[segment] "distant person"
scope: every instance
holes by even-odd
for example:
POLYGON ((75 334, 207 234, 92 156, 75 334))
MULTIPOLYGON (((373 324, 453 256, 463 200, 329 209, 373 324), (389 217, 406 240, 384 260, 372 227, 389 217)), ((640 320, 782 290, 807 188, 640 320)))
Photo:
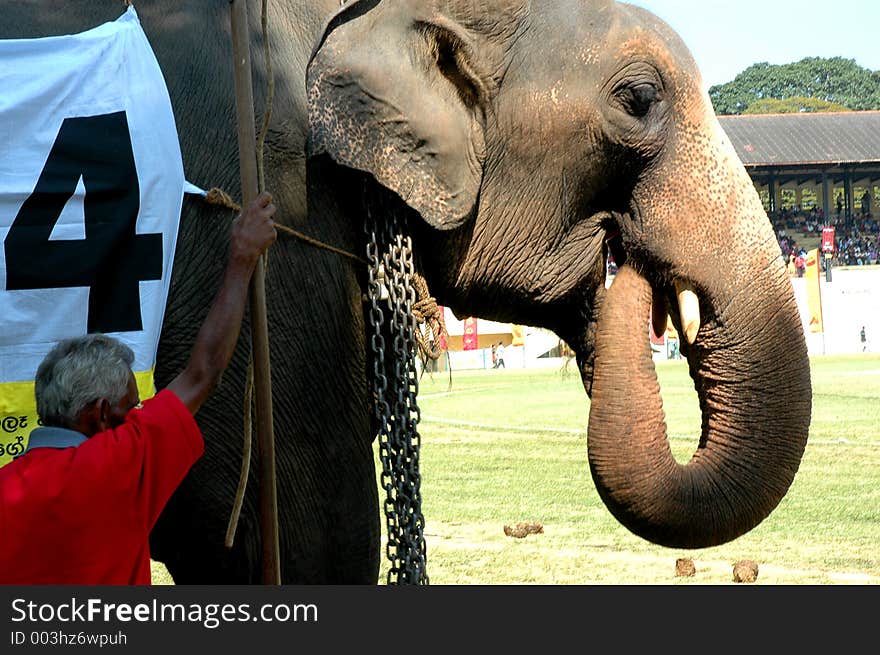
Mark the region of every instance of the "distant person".
POLYGON ((795 267, 797 275, 800 278, 804 276, 806 267, 805 256, 799 253, 795 259, 795 267))
POLYGON ((504 360, 504 347, 502 342, 499 342, 496 349, 496 363, 495 368, 506 368, 504 360))
POLYGON ((867 352, 867 339, 865 326, 862 326, 860 333, 860 338, 862 346, 862 352, 867 352))

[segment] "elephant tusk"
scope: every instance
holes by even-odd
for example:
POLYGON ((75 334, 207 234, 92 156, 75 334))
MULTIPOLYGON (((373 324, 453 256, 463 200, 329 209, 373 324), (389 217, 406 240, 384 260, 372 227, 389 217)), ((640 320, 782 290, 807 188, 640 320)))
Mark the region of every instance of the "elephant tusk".
POLYGON ((681 321, 682 328, 689 344, 693 345, 700 327, 701 318, 698 298, 692 286, 688 283, 677 280, 675 282, 676 293, 678 298, 681 321))

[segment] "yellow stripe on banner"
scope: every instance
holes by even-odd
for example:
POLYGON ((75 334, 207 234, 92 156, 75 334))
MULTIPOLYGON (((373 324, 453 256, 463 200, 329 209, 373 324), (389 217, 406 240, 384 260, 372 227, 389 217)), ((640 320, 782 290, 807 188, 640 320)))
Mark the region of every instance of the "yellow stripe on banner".
POLYGON ((13 382, 0 384, 0 467, 12 460, 13 456, 20 454, 25 450, 30 431, 37 426, 37 416, 35 406, 33 381, 26 382, 13 382))
POLYGON ((520 325, 511 324, 510 329, 511 327, 512 339, 511 346, 524 346, 524 327, 520 325))
MULTIPOLYGON (((39 426, 34 397, 34 381, 26 382, 16 382, 0 383, 0 466, 4 465, 26 449, 31 430, 39 426)), ((141 400, 152 397, 155 393, 153 370, 134 373, 141 400)))
POLYGON ((151 398, 155 395, 154 370, 151 370, 135 373, 135 377, 138 388, 141 401, 151 398))
POLYGON ((810 318, 809 327, 811 333, 824 333, 823 316, 821 299, 819 249, 815 249, 808 252, 806 259, 806 269, 805 273, 808 305, 810 318))

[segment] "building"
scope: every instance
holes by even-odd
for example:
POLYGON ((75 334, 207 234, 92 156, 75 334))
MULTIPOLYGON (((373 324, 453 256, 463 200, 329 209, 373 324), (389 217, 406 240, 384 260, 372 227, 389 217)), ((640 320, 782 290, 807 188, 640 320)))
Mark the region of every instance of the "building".
POLYGON ((814 206, 823 210, 826 217, 841 215, 841 219, 862 213, 862 203, 866 198, 874 214, 880 206, 880 111, 858 112, 719 116, 719 121, 756 186, 769 213, 796 206, 806 210, 814 206))
MULTIPOLYGON (((492 368, 492 346, 502 343, 505 349, 505 368, 532 368, 561 366, 564 360, 560 351, 560 339, 552 332, 538 328, 500 323, 478 318, 459 318, 446 306, 444 312, 444 319, 449 337, 448 342, 449 363, 454 370, 479 369, 492 368), (470 331, 467 350, 465 347, 465 331, 470 331)), ((437 370, 445 370, 447 363, 441 360, 437 364, 437 370)))

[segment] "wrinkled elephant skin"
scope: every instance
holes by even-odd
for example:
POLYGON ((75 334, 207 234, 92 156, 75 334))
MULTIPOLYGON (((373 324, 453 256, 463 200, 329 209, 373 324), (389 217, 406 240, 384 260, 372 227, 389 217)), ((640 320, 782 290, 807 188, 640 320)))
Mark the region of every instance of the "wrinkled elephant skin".
POLYGON ((693 60, 679 38, 652 14, 621 3, 574 0, 498 0, 493 2, 362 0, 339 10, 327 28, 309 66, 310 154, 365 173, 420 216, 416 238, 423 265, 437 299, 460 313, 551 328, 576 349, 591 404, 587 451, 594 481, 609 510, 632 532, 657 543, 681 549, 724 544, 756 526, 776 507, 792 483, 805 447, 811 411, 809 364, 800 319, 775 236, 748 175, 718 123, 693 60), (651 309, 664 327, 667 307, 680 333, 703 411, 703 435, 691 462, 680 466, 671 455, 648 340, 651 309), (606 248, 624 268, 603 301, 606 248))
MULTIPOLYGON (((608 508, 627 528, 654 542, 682 548, 720 544, 751 529, 772 511, 793 481, 804 448, 811 411, 809 368, 802 329, 775 237, 749 179, 717 122, 694 63, 678 37, 654 16, 628 5, 596 0, 356 0, 340 8, 338 0, 268 3, 276 89, 266 150, 266 187, 275 194, 279 221, 352 253, 364 253, 364 202, 408 216, 419 266, 439 302, 462 314, 550 328, 577 350, 585 388, 592 397, 588 451, 591 473, 608 508), (681 466, 671 460, 647 340, 650 307, 669 308, 677 327, 695 338, 683 346, 703 409, 703 436, 692 462, 681 466), (623 269, 606 295, 605 260, 609 249, 623 269)), ((282 235, 269 254, 267 277, 283 582, 288 583, 376 583, 381 535, 373 453, 362 298, 365 272, 359 263, 282 235)), ((173 497, 151 535, 152 552, 180 583, 256 583, 261 576, 256 472, 252 469, 235 545, 230 551, 222 545, 237 483, 243 429, 242 408, 249 346, 247 328, 220 386, 196 417, 206 436, 206 452, 173 497)), ((136 8, 168 82, 189 180, 205 187, 239 188, 227 2, 139 2, 136 8)), ((160 388, 182 368, 218 282, 225 258, 228 212, 186 199, 155 377, 160 388)), ((4 2, 0 39, 77 32, 120 16, 121 2, 4 2)), ((265 107, 262 51, 252 52, 258 121, 265 107)), ((260 3, 250 2, 251 28, 258 43, 260 3)))

